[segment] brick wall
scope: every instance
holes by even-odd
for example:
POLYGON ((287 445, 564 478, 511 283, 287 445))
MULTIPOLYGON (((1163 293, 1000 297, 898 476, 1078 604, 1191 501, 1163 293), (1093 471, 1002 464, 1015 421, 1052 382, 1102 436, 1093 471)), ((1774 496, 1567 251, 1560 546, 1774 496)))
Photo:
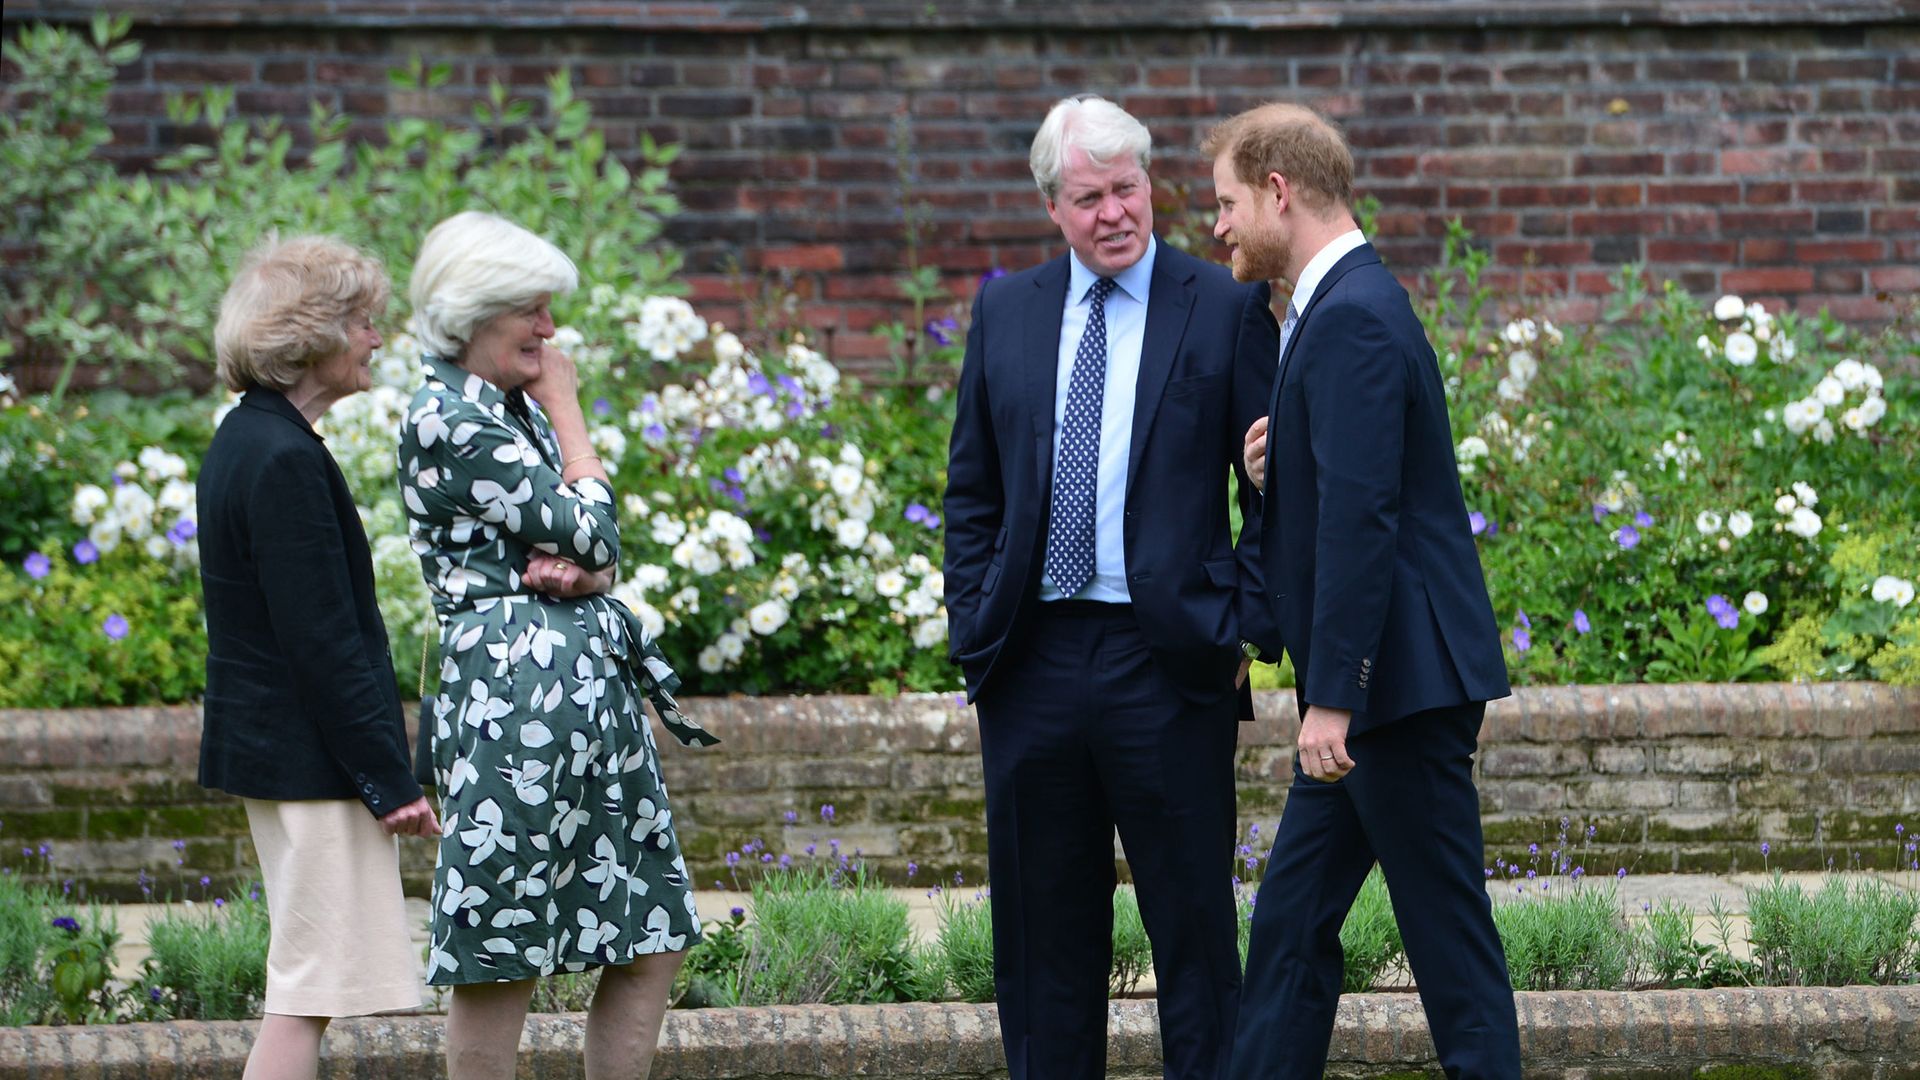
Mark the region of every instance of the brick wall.
POLYGON ((631 151, 643 134, 687 147, 672 170, 687 208, 669 231, 688 254, 694 293, 708 315, 737 320, 740 290, 730 266, 787 276, 839 360, 859 368, 885 351, 872 328, 903 313, 894 281, 903 264, 896 129, 910 145, 916 198, 932 212, 923 259, 944 269, 963 300, 982 270, 1030 264, 1059 248, 1024 167, 1027 144, 1047 105, 1063 94, 1091 89, 1116 98, 1155 130, 1161 179, 1189 183, 1196 212, 1211 192, 1193 148, 1209 122, 1264 99, 1311 101, 1344 123, 1358 154, 1360 193, 1380 200, 1377 242, 1410 283, 1437 258, 1446 220, 1460 216, 1494 255, 1496 287, 1535 289, 1570 320, 1592 315, 1611 270, 1634 260, 1702 295, 1728 291, 1861 321, 1887 317, 1880 295, 1920 291, 1920 15, 1903 0, 1547 0, 1531 3, 1437 0, 1009 4, 992 0, 836 3, 471 0, 306 0, 259 5, 231 0, 15 0, 3 20, 75 19, 103 9, 133 12, 146 55, 124 72, 112 103, 120 153, 134 166, 189 137, 165 119, 164 96, 214 82, 238 85, 241 111, 303 118, 312 99, 346 111, 369 138, 389 113, 463 115, 494 78, 534 97, 550 69, 568 65, 616 150, 631 151), (385 72, 413 55, 452 65, 452 83, 432 98, 391 88, 385 72))
MULTIPOLYGON (((1552 847, 1563 815, 1574 832, 1597 828, 1575 857, 1592 873, 1753 870, 1763 865, 1758 846, 1769 842, 1775 868, 1892 867, 1897 856, 1894 825, 1920 829, 1920 690, 1853 683, 1526 688, 1489 708, 1478 761, 1489 858, 1524 859, 1528 843, 1552 847)), ((943 694, 890 699, 851 697, 705 699, 691 704, 726 743, 715 751, 693 752, 661 738, 680 836, 702 886, 726 877, 725 854, 758 837, 774 855, 858 851, 890 878, 903 882, 910 860, 921 867, 918 879, 984 881, 985 837, 977 736, 971 711, 943 694)), ((129 897, 143 869, 166 892, 194 892, 202 872, 224 883, 245 874, 254 861, 240 807, 195 786, 199 711, 183 708, 0 713, 0 866, 56 882, 71 878, 92 893, 129 897)), ((1272 692, 1257 702, 1262 721, 1242 727, 1238 767, 1240 820, 1269 834, 1284 805, 1296 719, 1291 694, 1272 692)), ((429 844, 403 843, 410 887, 423 890, 433 861, 429 844)))

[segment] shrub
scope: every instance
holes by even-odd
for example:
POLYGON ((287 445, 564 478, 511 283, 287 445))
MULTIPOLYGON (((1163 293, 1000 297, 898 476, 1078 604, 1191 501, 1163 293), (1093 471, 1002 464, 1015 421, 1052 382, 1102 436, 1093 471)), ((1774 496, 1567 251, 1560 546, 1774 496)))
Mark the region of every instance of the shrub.
POLYGON ((987 1002, 995 999, 991 905, 981 893, 969 901, 958 901, 952 893, 943 892, 940 897, 940 925, 937 944, 944 981, 956 997, 966 1002, 987 1002))
POLYGON ((1379 983, 1383 975, 1401 962, 1404 957, 1404 948, 1384 875, 1377 866, 1369 872, 1343 924, 1339 935, 1344 961, 1342 987, 1343 993, 1359 993, 1369 991, 1379 983))
POLYGON ((1920 916, 1920 897, 1874 878, 1834 878, 1814 894, 1776 874, 1769 883, 1746 888, 1752 956, 1766 985, 1838 986, 1864 984, 1892 984, 1913 981, 1920 966, 1920 933, 1916 933, 1915 919, 1920 916))
POLYGON ((1517 990, 1611 989, 1623 987, 1632 957, 1632 936, 1624 922, 1617 888, 1611 885, 1566 888, 1556 893, 1548 888, 1494 904, 1493 918, 1501 939, 1513 987, 1517 990))
POLYGON ((0 875, 0 1026, 110 1022, 120 1018, 122 995, 109 981, 112 957, 120 939, 113 914, 96 905, 75 906, 49 887, 25 884, 11 874, 0 875))
POLYGON ((1137 895, 1132 888, 1114 890, 1112 905, 1112 949, 1109 988, 1109 996, 1119 996, 1132 992, 1146 974, 1152 970, 1152 949, 1142 918, 1137 895))
POLYGON ((856 868, 844 873, 808 867, 769 871, 753 885, 753 919, 746 956, 728 996, 728 1004, 753 1005, 774 1004, 884 1002, 912 1000, 922 984, 916 976, 906 906, 856 868))
POLYGON ((1754 983, 1756 973, 1750 963, 1732 957, 1732 917, 1715 896, 1708 917, 1716 933, 1718 945, 1696 939, 1697 918, 1691 910, 1669 898, 1647 908, 1635 945, 1636 969, 1647 986, 1658 988, 1707 988, 1754 983))
POLYGON ((75 565, 63 551, 30 554, 19 572, 0 573, 0 667, 10 674, 0 682, 0 707, 55 707, 180 702, 196 696, 204 688, 205 634, 197 582, 165 564, 126 549, 100 558, 90 565, 75 565))
POLYGON ((150 953, 135 989, 175 1019, 249 1019, 260 1015, 266 989, 266 962, 269 939, 268 910, 256 887, 246 897, 199 904, 187 909, 166 911, 149 924, 150 953))

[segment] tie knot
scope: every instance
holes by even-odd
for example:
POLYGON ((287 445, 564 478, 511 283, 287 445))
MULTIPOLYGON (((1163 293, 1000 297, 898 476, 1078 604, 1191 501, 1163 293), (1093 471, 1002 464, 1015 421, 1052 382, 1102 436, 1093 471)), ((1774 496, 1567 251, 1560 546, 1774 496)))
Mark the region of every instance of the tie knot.
POLYGON ((1090 291, 1091 299, 1096 303, 1102 303, 1116 287, 1116 283, 1113 278, 1102 277, 1097 279, 1090 291))

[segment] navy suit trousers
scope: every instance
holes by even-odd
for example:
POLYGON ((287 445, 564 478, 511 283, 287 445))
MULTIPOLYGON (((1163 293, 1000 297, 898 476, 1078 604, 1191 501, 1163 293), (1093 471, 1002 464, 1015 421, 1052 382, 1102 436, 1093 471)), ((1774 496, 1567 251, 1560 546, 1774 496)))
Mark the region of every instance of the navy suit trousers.
POLYGON ((1222 1074, 1232 1036, 1240 977, 1231 882, 1235 820, 1233 761, 1237 731, 1236 699, 1224 685, 1217 702, 1199 706, 1185 699, 1151 657, 1135 615, 1127 606, 1072 601, 1040 604, 1021 643, 1007 653, 978 703, 986 787, 996 987, 1003 1039, 1012 1080, 1098 1080, 1106 1074, 1115 829, 1121 838, 1153 950, 1166 1078, 1212 1080, 1222 1074))
POLYGON ((1368 872, 1378 860, 1394 902, 1394 910, 1442 1067, 1449 1078, 1519 1080, 1521 1073, 1514 999, 1485 884, 1480 808, 1470 769, 1485 706, 1483 702, 1426 711, 1350 738, 1347 746, 1356 768, 1336 784, 1313 780, 1298 766, 1255 906, 1248 963, 1230 1074, 1237 1080, 1322 1077, 1342 983, 1343 959, 1338 933, 1368 872))

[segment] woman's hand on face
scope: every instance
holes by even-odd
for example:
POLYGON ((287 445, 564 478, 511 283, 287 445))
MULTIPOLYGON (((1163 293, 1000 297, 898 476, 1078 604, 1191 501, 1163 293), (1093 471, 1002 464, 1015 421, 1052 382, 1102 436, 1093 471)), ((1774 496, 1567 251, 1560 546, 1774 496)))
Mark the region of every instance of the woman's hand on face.
POLYGON ((433 837, 441 835, 440 823, 425 795, 413 802, 380 818, 379 822, 388 834, 433 837))
POLYGON ((613 584, 613 568, 598 572, 591 572, 563 558, 536 552, 531 557, 521 580, 527 589, 558 599, 571 599, 608 592, 613 584))
POLYGON ((522 385, 522 389, 549 413, 568 406, 578 407, 579 386, 577 369, 572 359, 550 343, 544 343, 540 356, 540 372, 536 377, 522 385))

